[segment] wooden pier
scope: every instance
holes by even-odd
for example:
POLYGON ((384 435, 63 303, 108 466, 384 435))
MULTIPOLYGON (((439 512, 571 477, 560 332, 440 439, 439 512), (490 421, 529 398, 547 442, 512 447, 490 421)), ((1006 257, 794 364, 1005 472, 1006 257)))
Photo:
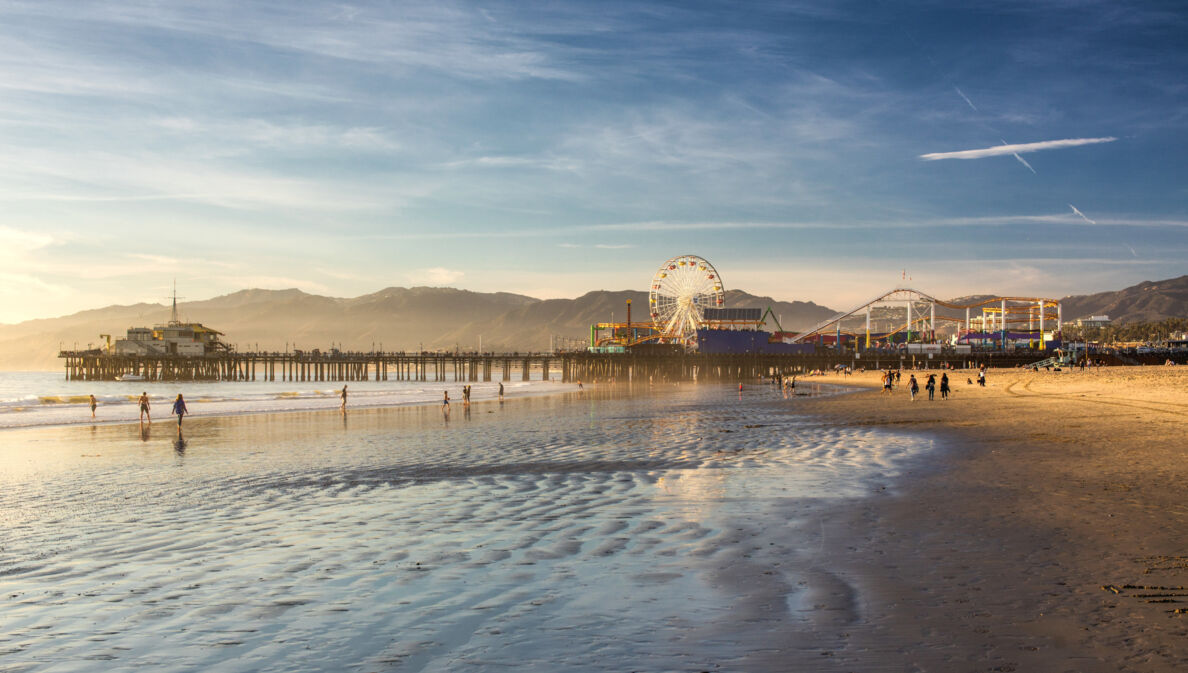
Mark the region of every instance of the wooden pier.
POLYGON ((59 357, 65 360, 67 380, 111 381, 123 376, 140 376, 147 381, 283 381, 304 382, 383 381, 492 381, 495 375, 501 380, 529 380, 532 371, 539 371, 546 380, 559 356, 539 353, 481 354, 460 354, 381 352, 334 352, 326 353, 234 352, 195 356, 162 355, 154 356, 110 354, 94 350, 90 351, 61 351, 59 357))
POLYGON ((101 350, 60 352, 67 380, 112 381, 125 375, 140 376, 146 381, 285 381, 300 382, 407 381, 462 382, 527 380, 559 373, 562 381, 615 381, 620 382, 675 381, 740 382, 778 374, 793 374, 843 365, 870 369, 906 367, 925 362, 932 369, 947 363, 957 368, 981 365, 1004 367, 1030 364, 1039 358, 1034 354, 979 353, 960 355, 944 355, 929 359, 909 355, 868 353, 827 353, 796 355, 742 354, 658 353, 599 354, 583 352, 539 353, 503 353, 307 352, 297 353, 267 352, 221 353, 202 356, 159 355, 155 356, 109 354, 101 350))

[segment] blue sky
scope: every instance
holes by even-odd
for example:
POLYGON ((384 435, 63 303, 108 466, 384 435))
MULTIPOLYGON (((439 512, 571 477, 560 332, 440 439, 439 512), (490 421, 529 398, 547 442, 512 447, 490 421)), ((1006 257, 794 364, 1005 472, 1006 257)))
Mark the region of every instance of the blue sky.
POLYGON ((1104 290, 1188 273, 1188 10, 1177 3, 1057 2, 563 2, 5 2, 0 4, 0 323, 57 315, 108 304, 163 300, 175 276, 182 296, 200 299, 248 287, 299 289, 350 297, 394 285, 438 285, 562 298, 594 289, 643 289, 664 259, 689 252, 710 258, 730 287, 843 308, 900 282, 904 268, 919 289, 944 297, 978 292, 1054 296, 1104 290))

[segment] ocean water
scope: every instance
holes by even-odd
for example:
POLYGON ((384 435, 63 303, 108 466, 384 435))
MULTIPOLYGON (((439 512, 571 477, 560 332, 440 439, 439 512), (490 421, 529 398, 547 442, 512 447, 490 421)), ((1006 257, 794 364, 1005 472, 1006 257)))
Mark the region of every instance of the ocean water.
POLYGON ((814 556, 824 531, 807 524, 814 512, 878 492, 930 449, 919 437, 821 424, 771 389, 684 385, 628 391, 606 389, 480 402, 445 413, 433 404, 334 413, 306 412, 194 418, 181 436, 170 422, 0 430, 0 671, 480 671, 779 670, 787 630, 811 628, 813 580, 827 574, 829 562, 814 556), (764 582, 742 586, 730 578, 749 568, 764 582))
MULTIPOLYGON (((192 416, 308 411, 339 408, 342 385, 348 385, 348 404, 354 409, 440 402, 447 389, 453 402, 461 401, 463 381, 421 382, 394 381, 318 382, 161 382, 67 381, 62 374, 43 372, 0 372, 0 428, 121 422, 137 421, 139 414, 137 401, 142 392, 149 393, 151 414, 159 418, 167 418, 176 395, 182 393, 192 416), (90 417, 89 398, 93 393, 98 401, 95 421, 90 417)), ((560 384, 558 371, 547 381, 541 380, 541 371, 531 371, 532 381, 522 381, 518 373, 504 383, 505 397, 544 394, 576 389, 576 385, 560 384)), ((492 382, 472 382, 472 400, 497 398, 499 382, 497 374, 492 382)))

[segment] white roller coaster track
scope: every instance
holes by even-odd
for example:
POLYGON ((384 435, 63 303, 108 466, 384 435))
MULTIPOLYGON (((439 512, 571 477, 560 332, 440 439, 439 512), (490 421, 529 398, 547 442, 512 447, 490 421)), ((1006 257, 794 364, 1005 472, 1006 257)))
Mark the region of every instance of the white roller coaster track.
POLYGON ((810 336, 820 333, 826 328, 834 325, 845 319, 855 315, 871 306, 887 300, 893 295, 900 294, 909 295, 899 300, 906 301, 924 301, 948 308, 961 309, 973 308, 1006 302, 1044 302, 1044 306, 1054 306, 1059 307, 1059 300, 1049 298, 1029 297, 995 297, 968 304, 960 304, 939 300, 924 292, 909 287, 896 287, 881 294, 868 301, 859 304, 849 311, 841 313, 816 325, 792 339, 794 344, 810 336))

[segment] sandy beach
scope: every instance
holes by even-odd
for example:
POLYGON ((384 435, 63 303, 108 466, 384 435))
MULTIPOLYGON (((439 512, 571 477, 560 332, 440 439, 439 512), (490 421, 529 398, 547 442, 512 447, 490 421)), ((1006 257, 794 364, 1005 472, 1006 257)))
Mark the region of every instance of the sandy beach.
POLYGON ((989 370, 985 389, 966 383, 973 373, 956 371, 951 400, 908 399, 906 371, 894 395, 881 393, 878 372, 808 379, 876 387, 868 392, 810 402, 805 408, 838 423, 907 430, 935 438, 944 445, 931 465, 908 477, 899 493, 858 503, 855 509, 821 523, 833 542, 830 552, 863 599, 842 629, 846 647, 827 654, 831 670, 1030 671, 1176 671, 1188 665, 1188 512, 1184 486, 1188 472, 1188 372, 1186 368, 1136 367, 1064 372, 989 370))
POLYGON ((0 447, 0 510, 7 536, 0 554, 0 668, 7 670, 322 670, 757 671, 1172 671, 1186 664, 1188 553, 1183 532, 1185 370, 1132 368, 1082 372, 991 371, 984 390, 956 375, 952 400, 910 402, 905 387, 840 394, 829 382, 859 388, 877 385, 876 375, 801 378, 791 399, 769 385, 614 388, 455 407, 447 419, 436 405, 358 410, 194 418, 180 440, 168 421, 141 432, 136 424, 8 430, 0 447))

